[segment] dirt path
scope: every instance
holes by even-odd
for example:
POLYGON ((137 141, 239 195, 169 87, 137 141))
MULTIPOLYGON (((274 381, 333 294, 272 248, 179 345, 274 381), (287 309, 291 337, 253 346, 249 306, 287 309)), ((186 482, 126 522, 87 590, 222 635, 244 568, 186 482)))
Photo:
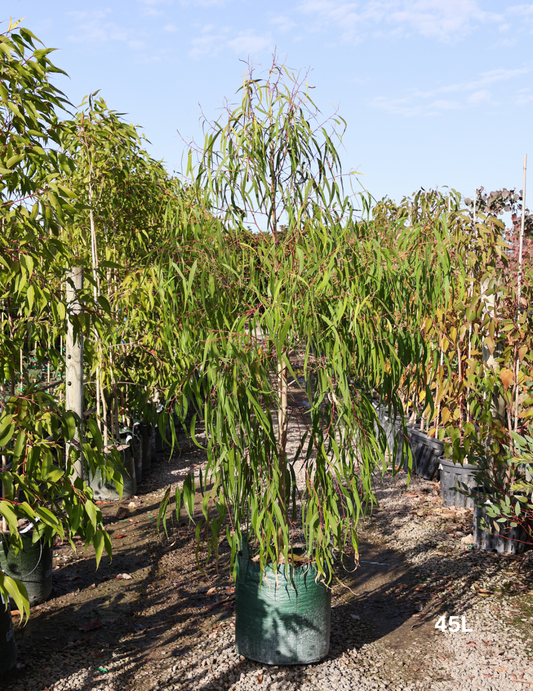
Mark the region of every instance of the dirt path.
POLYGON ((60 544, 55 550, 52 600, 34 609, 28 625, 15 628, 20 661, 17 669, 0 680, 1 691, 103 691, 164 689, 183 690, 271 689, 307 691, 336 691, 344 689, 457 689, 496 690, 533 685, 533 660, 527 652, 533 588, 530 557, 501 557, 475 551, 468 544, 472 513, 443 508, 434 485, 417 479, 406 489, 405 475, 385 480, 378 489, 380 507, 360 528, 360 568, 337 571, 341 581, 333 590, 331 648, 328 658, 316 666, 270 669, 239 657, 233 650, 234 586, 228 572, 228 552, 222 544, 220 569, 197 570, 194 531, 185 520, 170 520, 168 538, 155 530, 159 503, 164 487, 183 480, 189 470, 202 464, 202 454, 184 443, 181 455, 172 459, 162 452, 134 501, 123 501, 117 518, 117 504, 101 505, 115 550, 112 562, 105 556, 96 572, 93 552, 60 544), (464 615, 471 632, 454 635, 434 629, 441 615, 464 615))

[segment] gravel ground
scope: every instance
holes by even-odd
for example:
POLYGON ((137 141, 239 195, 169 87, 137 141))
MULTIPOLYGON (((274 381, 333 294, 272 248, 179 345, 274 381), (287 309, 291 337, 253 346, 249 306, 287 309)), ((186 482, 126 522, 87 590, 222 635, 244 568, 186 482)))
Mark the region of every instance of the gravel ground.
MULTIPOLYGON (((533 686, 533 654, 531 650, 530 619, 533 597, 531 552, 521 556, 502 556, 476 551, 472 546, 472 511, 443 508, 436 485, 414 477, 408 487, 405 473, 378 479, 378 506, 360 528, 360 567, 351 574, 340 570, 333 590, 331 650, 324 662, 308 666, 270 667, 243 659, 234 650, 233 586, 227 567, 227 553, 222 546, 221 568, 200 573, 196 567, 194 533, 184 521, 171 523, 168 539, 155 533, 154 516, 165 485, 181 482, 191 468, 199 468, 205 460, 200 452, 184 445, 181 456, 170 459, 162 453, 135 499, 129 506, 128 517, 117 518, 117 505, 102 506, 117 552, 95 573, 93 555, 62 545, 55 550, 54 598, 36 610, 26 628, 17 628, 19 668, 0 680, 1 691, 163 690, 242 691, 254 689, 313 691, 368 689, 502 690, 533 686), (434 628, 440 617, 456 616, 468 631, 454 633, 434 628)), ((291 444, 296 444, 299 426, 291 424, 291 444)))

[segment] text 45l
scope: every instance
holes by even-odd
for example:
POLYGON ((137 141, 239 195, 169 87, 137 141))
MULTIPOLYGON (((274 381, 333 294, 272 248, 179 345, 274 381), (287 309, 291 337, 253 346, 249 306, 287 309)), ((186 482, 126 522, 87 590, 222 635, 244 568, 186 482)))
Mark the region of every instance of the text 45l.
POLYGON ((454 633, 461 631, 462 632, 472 632, 472 629, 466 628, 465 615, 460 616, 453 616, 447 617, 447 615, 442 615, 437 621, 435 628, 440 630, 444 632, 448 629, 450 631, 454 633))

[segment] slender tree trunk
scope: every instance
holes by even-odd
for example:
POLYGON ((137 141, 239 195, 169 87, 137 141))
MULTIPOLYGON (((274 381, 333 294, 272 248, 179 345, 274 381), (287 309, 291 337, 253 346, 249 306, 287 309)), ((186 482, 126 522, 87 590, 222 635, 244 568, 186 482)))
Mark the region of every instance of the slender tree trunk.
POLYGON ((286 482, 285 478, 287 463, 286 449, 288 426, 288 411, 287 396, 288 392, 287 371, 287 367, 282 358, 278 363, 278 394, 279 398, 278 419, 278 452, 280 476, 280 496, 281 508, 285 517, 287 513, 286 488, 286 482))

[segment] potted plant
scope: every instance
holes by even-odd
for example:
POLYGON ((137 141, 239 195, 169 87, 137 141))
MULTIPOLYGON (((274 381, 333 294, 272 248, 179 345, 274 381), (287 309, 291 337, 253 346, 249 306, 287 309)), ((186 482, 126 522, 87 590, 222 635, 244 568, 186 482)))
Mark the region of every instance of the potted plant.
MULTIPOLYGON (((192 515, 194 490, 201 492, 203 517, 196 534, 207 536, 210 554, 217 553, 222 530, 231 547, 233 573, 236 580, 236 645, 241 654, 266 663, 299 664, 319 660, 329 647, 329 593, 336 556, 357 550, 357 521, 373 503, 372 476, 378 466, 387 471, 386 436, 376 432, 377 415, 367 391, 375 391, 396 413, 402 410, 398 392, 402 367, 425 352, 425 343, 406 314, 426 315, 442 297, 442 275, 449 269, 445 251, 437 271, 425 254, 409 255, 416 245, 416 234, 395 234, 388 228, 391 249, 382 245, 381 230, 356 220, 342 190, 340 163, 329 121, 322 122, 302 78, 274 62, 264 80, 256 77, 252 68, 244 76, 241 105, 227 109, 227 122, 211 124, 195 170, 191 150, 190 167, 196 184, 218 215, 196 224, 193 216, 177 228, 164 286, 181 310, 169 321, 177 325, 174 340, 186 347, 202 373, 201 385, 189 376, 183 379, 182 397, 192 392, 202 413, 208 462, 201 477, 190 475, 175 496, 178 512, 182 502, 192 515), (295 448, 288 453, 291 387, 304 392, 310 405, 295 448), (257 224, 257 240, 251 243, 247 226, 257 224)), ((170 488, 161 507, 159 519, 164 521, 170 488)), ((194 415, 191 425, 193 439, 199 416, 194 415)))

